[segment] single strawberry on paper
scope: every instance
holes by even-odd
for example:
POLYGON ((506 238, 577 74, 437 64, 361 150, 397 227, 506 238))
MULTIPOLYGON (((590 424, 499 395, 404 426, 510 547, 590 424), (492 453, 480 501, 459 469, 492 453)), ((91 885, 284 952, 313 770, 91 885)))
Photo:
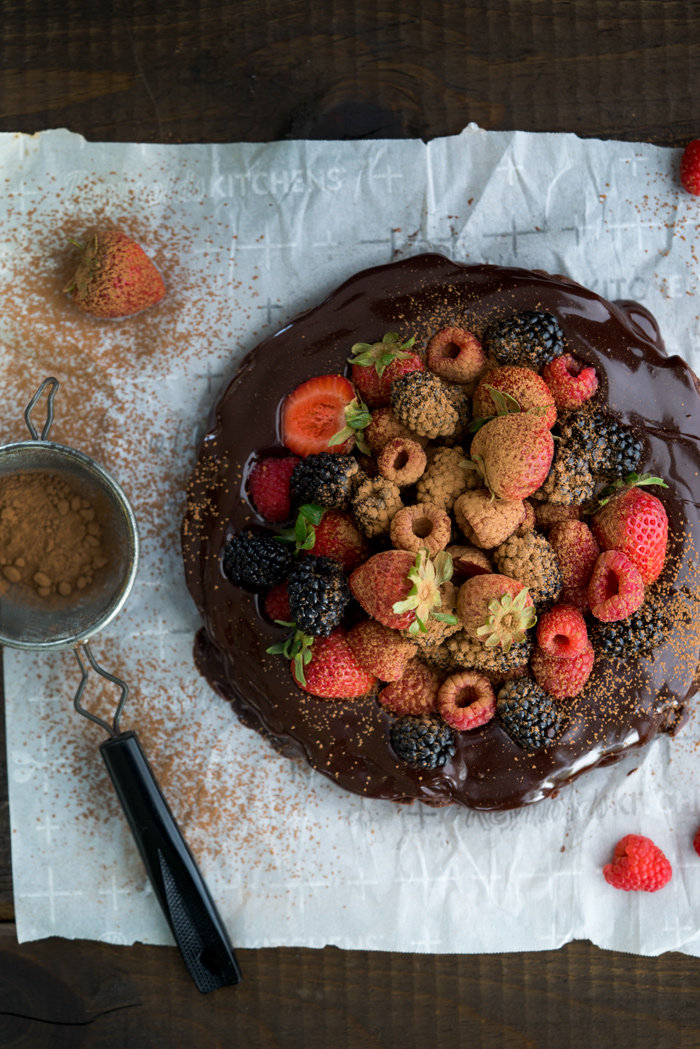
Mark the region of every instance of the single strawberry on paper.
POLYGON ((119 230, 90 233, 84 245, 74 242, 81 251, 81 258, 75 275, 63 290, 71 294, 74 304, 82 311, 96 317, 113 319, 131 316, 161 301, 166 291, 163 279, 153 263, 137 243, 119 230))

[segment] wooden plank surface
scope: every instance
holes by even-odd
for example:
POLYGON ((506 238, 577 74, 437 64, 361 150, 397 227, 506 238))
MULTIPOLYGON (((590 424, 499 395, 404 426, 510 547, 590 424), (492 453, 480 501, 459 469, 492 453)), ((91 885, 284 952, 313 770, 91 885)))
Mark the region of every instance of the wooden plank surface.
MULTIPOLYGON (((0 130, 32 132, 63 125, 93 140, 186 142, 271 140, 289 138, 434 137, 458 132, 471 120, 487 128, 556 131, 680 145, 700 134, 700 6, 677 0, 406 0, 379 5, 371 0, 135 0, 107 5, 81 0, 0 0, 0 130)), ((4 737, 0 741, 0 920, 0 1046, 138 1049, 145 1047, 369 1047, 465 1045, 498 1049, 629 1046, 677 1049, 700 1045, 700 962, 676 953, 649 960, 600 950, 584 942, 541 953, 469 957, 278 949, 239 952, 245 982, 202 998, 194 988, 175 949, 50 940, 18 946, 13 919, 4 737)))

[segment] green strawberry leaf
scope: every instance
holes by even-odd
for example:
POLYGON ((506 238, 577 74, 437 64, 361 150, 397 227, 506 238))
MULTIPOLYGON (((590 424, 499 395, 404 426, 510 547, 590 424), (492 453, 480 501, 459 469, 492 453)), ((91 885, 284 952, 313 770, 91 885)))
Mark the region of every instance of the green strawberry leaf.
MULTIPOLYGON (((294 661, 296 676, 301 684, 306 685, 304 668, 312 659, 312 648, 314 637, 305 633, 299 629, 295 629, 295 633, 286 639, 286 641, 272 646, 265 651, 269 654, 282 654, 286 659, 294 661)), ((296 624, 281 621, 275 621, 281 625, 295 628, 296 624)))
POLYGON ((415 335, 399 346, 399 333, 389 332, 384 335, 381 341, 373 344, 363 343, 355 343, 351 349, 352 356, 348 358, 349 362, 366 367, 374 367, 377 374, 380 378, 388 366, 395 360, 408 358, 411 354, 405 351, 411 350, 415 342, 415 335))
POLYGON ((371 453, 364 437, 360 431, 368 426, 371 420, 371 413, 366 404, 356 396, 346 407, 344 411, 346 425, 329 440, 329 447, 341 444, 349 438, 353 436, 358 447, 365 455, 371 453))

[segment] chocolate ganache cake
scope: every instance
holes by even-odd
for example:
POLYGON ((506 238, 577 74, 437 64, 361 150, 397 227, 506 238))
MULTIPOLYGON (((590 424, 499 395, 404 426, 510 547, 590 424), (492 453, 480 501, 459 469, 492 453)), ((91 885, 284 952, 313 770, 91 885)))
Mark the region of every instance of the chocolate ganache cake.
POLYGON ((519 807, 543 799, 583 773, 611 762, 682 725, 696 688, 700 453, 700 402, 694 374, 678 356, 668 357, 654 317, 639 303, 607 301, 565 277, 487 265, 467 266, 430 254, 363 271, 249 353, 214 407, 190 482, 181 536, 187 585, 205 623, 195 640, 195 664, 245 725, 262 733, 280 752, 305 761, 344 789, 372 798, 489 810, 519 807), (342 570, 327 557, 306 557, 303 541, 324 514, 324 499, 308 492, 297 464, 315 461, 320 470, 330 458, 344 478, 349 502, 332 504, 362 532, 362 564, 342 570), (358 393, 350 426, 318 453, 289 439, 299 390, 316 377, 329 377, 358 393), (384 442, 362 440, 370 415, 349 360, 375 362, 387 344, 399 371, 383 414, 384 442), (257 463, 292 457, 289 521, 265 512, 251 495, 250 477, 257 463), (256 542, 272 550, 273 574, 261 580, 237 566, 246 557, 256 558, 256 542), (339 658, 361 695, 317 683, 339 658), (405 585, 382 612, 381 589, 400 563, 405 585), (320 586, 329 622, 316 629, 299 624, 315 620, 309 594, 320 586), (282 591, 287 580, 288 613, 275 614, 266 603, 272 586, 282 591), (437 595, 421 605, 426 567, 437 595), (283 538, 296 517, 297 549, 283 538), (383 671, 395 649, 402 669, 383 671), (471 354, 472 367, 460 373, 459 364, 471 354))

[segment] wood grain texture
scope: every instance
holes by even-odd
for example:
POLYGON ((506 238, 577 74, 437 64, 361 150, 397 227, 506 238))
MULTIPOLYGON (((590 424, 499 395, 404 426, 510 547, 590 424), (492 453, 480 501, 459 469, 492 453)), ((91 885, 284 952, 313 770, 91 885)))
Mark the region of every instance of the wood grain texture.
POLYGON ((700 8, 689 0, 503 0, 327 0, 139 0, 99 4, 87 0, 4 0, 2 7, 2 91, 0 95, 0 130, 32 132, 62 125, 93 140, 144 141, 261 141, 287 138, 432 137, 457 133, 471 120, 488 129, 555 131, 681 144, 698 133, 700 8))
POLYGON ((245 980, 239 985, 202 996, 195 990, 174 948, 125 948, 55 939, 18 946, 11 926, 0 926, 0 1046, 39 1049, 144 1049, 148 1047, 224 1049, 235 1045, 263 1049, 371 1049, 467 1046, 471 1049, 613 1049, 623 1045, 643 1049, 682 1049, 699 1046, 700 998, 697 993, 697 961, 678 954, 666 955, 662 971, 657 960, 601 952, 589 944, 578 943, 550 952, 475 957, 347 952, 334 949, 274 949, 238 952, 245 980))

